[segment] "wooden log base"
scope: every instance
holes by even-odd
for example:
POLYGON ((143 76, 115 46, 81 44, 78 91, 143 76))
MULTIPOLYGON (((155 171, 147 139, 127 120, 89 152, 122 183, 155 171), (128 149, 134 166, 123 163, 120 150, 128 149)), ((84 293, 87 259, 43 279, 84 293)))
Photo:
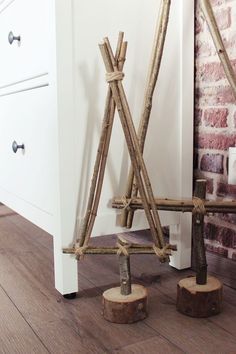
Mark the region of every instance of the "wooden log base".
POLYGON ((205 317, 209 317, 220 313, 222 309, 222 283, 217 279, 211 276, 208 276, 206 285, 198 285, 196 282, 196 277, 191 277, 183 279, 178 283, 177 288, 177 310, 184 314, 189 316, 198 318, 205 317))
POLYGON ((121 295, 120 291, 120 287, 112 288, 108 290, 103 293, 103 315, 106 320, 110 322, 122 324, 129 324, 145 319, 147 316, 147 289, 140 285, 133 284, 131 294, 127 295, 121 295))

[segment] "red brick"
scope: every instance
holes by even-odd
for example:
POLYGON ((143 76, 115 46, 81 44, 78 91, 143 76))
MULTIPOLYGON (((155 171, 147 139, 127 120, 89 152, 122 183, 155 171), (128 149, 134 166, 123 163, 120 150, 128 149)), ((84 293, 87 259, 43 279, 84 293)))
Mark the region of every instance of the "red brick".
POLYGON ((209 240, 216 240, 217 238, 217 226, 214 224, 210 223, 206 223, 204 226, 204 237, 209 240))
POLYGON ((227 108, 212 108, 210 109, 206 109, 204 113, 204 120, 205 126, 208 126, 218 128, 224 128, 228 126, 227 123, 227 119, 229 112, 227 108))
POLYGON ((234 30, 233 32, 228 34, 227 38, 223 38, 224 44, 226 49, 229 54, 233 52, 235 53, 236 39, 236 35, 234 30))
POLYGON ((223 4, 224 0, 210 0, 211 5, 214 6, 218 6, 222 4, 223 4))
POLYGON ((225 76, 223 68, 220 62, 212 62, 211 63, 207 63, 200 66, 198 72, 201 81, 206 82, 213 82, 221 80, 225 78, 225 76))
POLYGON ((220 230, 218 237, 218 241, 224 246, 229 248, 233 248, 235 245, 235 237, 236 235, 234 230, 227 228, 223 228, 223 226, 220 230))
POLYGON ((235 99, 231 87, 227 86, 214 86, 212 87, 207 87, 203 88, 201 87, 196 88, 196 103, 197 103, 202 106, 216 106, 220 105, 222 106, 226 104, 230 104, 235 103, 235 99))
POLYGON ((229 248, 236 248, 236 235, 235 231, 230 228, 225 227, 213 224, 214 223, 206 223, 204 227, 204 235, 206 239, 213 241, 217 241, 223 246, 229 248))
POLYGON ((199 148, 204 148, 222 150, 228 150, 229 147, 232 147, 236 145, 236 135, 234 134, 227 135, 227 134, 204 133, 198 134, 200 133, 196 133, 195 136, 195 146, 199 148))
POLYGON ((217 185, 217 190, 216 192, 217 196, 222 197, 228 196, 234 199, 236 198, 236 185, 231 185, 221 182, 220 181, 217 185))
POLYGON ((221 247, 219 247, 207 244, 206 246, 206 250, 210 252, 212 252, 218 254, 223 257, 226 258, 228 257, 228 250, 221 247))
POLYGON ((228 8, 224 8, 216 12, 215 13, 216 20, 218 25, 219 29, 222 30, 229 28, 231 25, 231 9, 229 6, 228 8))
POLYGON ((221 154, 204 154, 201 159, 200 168, 202 171, 211 172, 215 173, 222 174, 224 170, 223 164, 224 160, 224 156, 221 154))
POLYGON ((225 214, 219 213, 221 214, 217 214, 217 216, 218 218, 234 225, 236 225, 236 214, 225 214))
POLYGON ((198 57, 208 57, 212 56, 216 54, 216 51, 214 46, 212 42, 209 43, 196 38, 195 47, 196 62, 197 60, 198 62, 198 57))

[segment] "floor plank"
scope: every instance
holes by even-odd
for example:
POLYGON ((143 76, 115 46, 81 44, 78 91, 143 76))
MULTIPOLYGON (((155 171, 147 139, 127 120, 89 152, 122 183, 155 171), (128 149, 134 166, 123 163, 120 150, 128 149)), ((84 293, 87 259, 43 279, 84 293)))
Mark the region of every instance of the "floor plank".
POLYGON ((30 347, 31 353, 43 354, 48 353, 47 349, 17 309, 6 294, 4 290, 0 286, 0 353, 27 353, 30 347))
POLYGON ((141 354, 145 353, 152 354, 178 354, 185 353, 179 349, 164 338, 160 336, 156 336, 147 340, 136 343, 137 344, 127 346, 113 351, 112 353, 117 354, 141 354))

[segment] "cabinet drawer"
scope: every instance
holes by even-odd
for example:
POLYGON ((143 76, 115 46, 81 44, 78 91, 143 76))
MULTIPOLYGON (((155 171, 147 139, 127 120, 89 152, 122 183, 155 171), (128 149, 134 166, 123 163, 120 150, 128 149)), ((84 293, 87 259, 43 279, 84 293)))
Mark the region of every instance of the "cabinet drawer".
POLYGON ((13 198, 17 197, 46 212, 53 213, 53 209, 55 194, 55 190, 54 186, 55 182, 55 142, 56 136, 55 121, 53 113, 53 107, 49 87, 46 87, 19 93, 0 98, 0 109, 1 113, 0 118, 1 127, 0 132, 0 164, 1 168, 0 181, 1 188, 12 194, 13 198), (19 145, 24 144, 25 150, 19 148, 15 154, 12 148, 12 144, 15 140, 19 145))
POLYGON ((49 60, 50 22, 50 8, 48 0, 15 0, 0 12, 0 50, 1 54, 0 77, 0 88, 32 78, 32 77, 44 75, 48 72, 49 60), (12 44, 9 43, 9 35, 10 31, 16 37, 20 36, 20 41, 14 40, 12 44))

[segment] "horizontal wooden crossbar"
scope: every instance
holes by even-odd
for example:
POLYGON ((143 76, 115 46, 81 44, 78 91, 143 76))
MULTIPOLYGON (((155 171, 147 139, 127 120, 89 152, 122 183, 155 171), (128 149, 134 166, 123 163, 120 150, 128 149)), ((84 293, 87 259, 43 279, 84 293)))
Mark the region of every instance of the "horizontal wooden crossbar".
MULTIPOLYGON (((155 203, 158 210, 170 211, 185 212, 191 212, 195 209, 195 205, 193 200, 183 200, 165 199, 161 199, 155 198, 155 203)), ((215 201, 203 200, 204 205, 206 213, 236 213, 236 201, 215 201)), ((133 198, 124 202, 124 198, 117 197, 113 198, 112 207, 118 209, 122 209, 127 207, 134 210, 139 209, 143 209, 142 202, 140 198, 133 198)))
MULTIPOLYGON (((90 246, 82 252, 84 253, 82 254, 88 254, 93 255, 97 254, 98 255, 113 255, 118 253, 119 249, 119 247, 94 247, 90 246)), ((141 245, 137 247, 129 247, 128 250, 129 255, 134 254, 155 254, 155 251, 152 246, 143 245, 142 247, 141 245)), ((63 254, 74 254, 76 253, 76 249, 74 248, 67 248, 63 249, 63 254)), ((171 255, 171 250, 176 252, 177 248, 175 245, 171 245, 169 250, 171 255)))

